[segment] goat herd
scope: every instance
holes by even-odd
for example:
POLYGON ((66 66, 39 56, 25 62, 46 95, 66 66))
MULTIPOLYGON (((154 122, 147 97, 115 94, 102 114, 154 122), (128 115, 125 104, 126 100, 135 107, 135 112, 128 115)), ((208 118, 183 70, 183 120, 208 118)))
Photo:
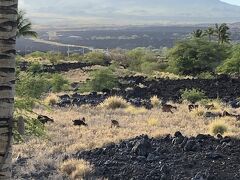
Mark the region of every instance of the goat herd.
MULTIPOLYGON (((45 124, 49 122, 49 123, 53 123, 54 121, 53 119, 48 117, 49 116, 39 115, 38 115, 37 119, 43 124, 45 124)), ((88 123, 87 125, 86 120, 84 116, 81 120, 81 118, 79 119, 74 120, 72 121, 74 126, 88 126, 88 123)), ((111 120, 111 128, 115 127, 118 128, 120 127, 119 122, 116 120, 111 120)))
MULTIPOLYGON (((226 117, 226 116, 231 117, 235 117, 237 121, 240 121, 240 114, 235 114, 227 112, 229 111, 224 110, 221 112, 215 112, 209 111, 205 112, 204 116, 207 118, 226 117)), ((172 113, 173 114, 175 109, 176 111, 177 109, 177 107, 169 104, 162 104, 161 108, 162 110, 162 112, 172 113)), ((37 119, 43 124, 49 123, 53 123, 54 121, 53 119, 43 115, 38 115, 37 119)), ((74 126, 88 126, 88 124, 86 122, 86 120, 84 116, 83 118, 77 119, 72 121, 74 126)), ((111 120, 111 128, 116 127, 114 128, 119 128, 120 126, 119 122, 116 120, 111 120)), ((194 109, 198 109, 199 107, 199 105, 195 104, 189 104, 188 107, 189 112, 193 111, 194 109)), ((214 104, 207 104, 209 105, 205 105, 204 108, 207 110, 211 110, 215 108, 214 104)))

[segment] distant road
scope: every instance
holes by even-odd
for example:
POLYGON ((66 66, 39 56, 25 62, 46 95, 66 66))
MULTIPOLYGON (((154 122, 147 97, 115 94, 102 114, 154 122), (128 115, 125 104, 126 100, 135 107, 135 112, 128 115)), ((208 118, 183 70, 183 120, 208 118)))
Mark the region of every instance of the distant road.
POLYGON ((49 41, 41 39, 31 38, 30 38, 32 41, 40 43, 44 43, 45 44, 58 46, 63 47, 70 47, 81 48, 88 49, 92 50, 93 48, 94 47, 81 46, 77 45, 65 44, 57 42, 49 41))

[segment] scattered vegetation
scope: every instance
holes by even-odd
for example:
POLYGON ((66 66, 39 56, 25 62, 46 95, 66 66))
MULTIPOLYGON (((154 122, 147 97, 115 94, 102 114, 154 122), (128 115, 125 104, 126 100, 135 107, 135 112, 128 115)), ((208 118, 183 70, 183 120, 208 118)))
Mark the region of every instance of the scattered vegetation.
POLYGON ((206 98, 205 94, 204 92, 193 88, 194 89, 187 90, 189 89, 187 89, 183 91, 182 90, 182 94, 181 96, 183 100, 187 100, 188 102, 195 103, 200 101, 206 98))

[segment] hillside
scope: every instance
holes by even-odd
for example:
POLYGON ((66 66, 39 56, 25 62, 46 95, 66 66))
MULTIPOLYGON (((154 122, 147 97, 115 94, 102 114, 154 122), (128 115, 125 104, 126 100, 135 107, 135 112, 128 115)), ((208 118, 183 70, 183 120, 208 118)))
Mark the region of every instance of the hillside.
POLYGON ((59 19, 53 23, 60 25, 76 26, 80 24, 119 24, 117 25, 126 24, 173 24, 205 23, 228 22, 240 22, 240 6, 233 5, 217 0, 164 0, 153 0, 149 1, 141 0, 124 0, 120 1, 106 0, 100 0, 96 2, 92 0, 90 1, 77 0, 63 1, 48 1, 44 0, 40 3, 28 0, 23 0, 24 3, 21 3, 20 6, 30 12, 32 17, 35 21, 42 22, 42 24, 50 24, 56 16, 59 19), (66 24, 66 20, 68 20, 66 24), (38 8, 31 8, 36 7, 38 8))

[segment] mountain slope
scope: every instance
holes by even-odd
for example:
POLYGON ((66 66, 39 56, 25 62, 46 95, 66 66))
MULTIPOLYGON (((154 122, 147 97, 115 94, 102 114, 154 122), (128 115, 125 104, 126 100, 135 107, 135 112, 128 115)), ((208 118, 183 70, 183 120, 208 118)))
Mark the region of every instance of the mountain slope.
POLYGON ((240 21, 240 6, 236 6, 225 3, 219 0, 143 0, 67 0, 42 0, 38 2, 30 0, 20 0, 20 7, 25 8, 36 21, 45 19, 45 22, 54 21, 55 23, 59 23, 65 20, 65 23, 69 23, 74 20, 70 19, 75 17, 74 22, 77 23, 94 23, 98 22, 100 24, 136 24, 171 23, 204 23, 227 22, 235 22, 240 21), (53 19, 57 19, 57 22, 53 19))

